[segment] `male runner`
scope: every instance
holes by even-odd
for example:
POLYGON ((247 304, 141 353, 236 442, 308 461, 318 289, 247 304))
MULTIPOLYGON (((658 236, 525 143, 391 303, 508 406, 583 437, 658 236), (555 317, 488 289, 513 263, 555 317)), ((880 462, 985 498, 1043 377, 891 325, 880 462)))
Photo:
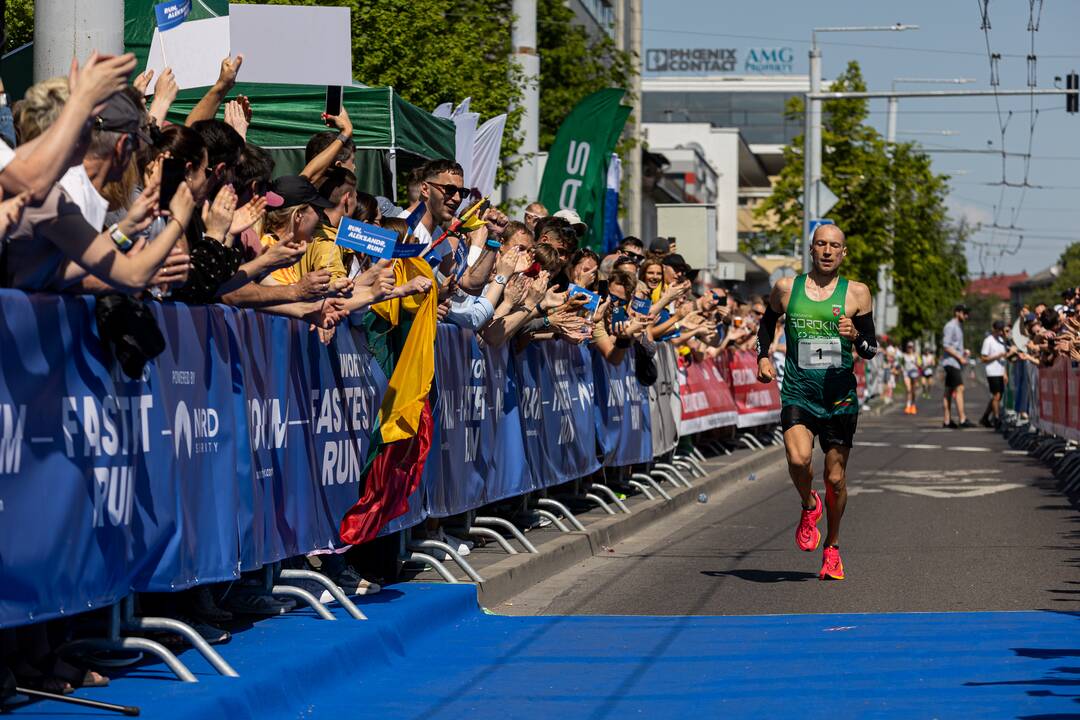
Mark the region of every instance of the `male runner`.
POLYGON ((770 382, 776 377, 776 370, 768 355, 777 318, 786 313, 787 356, 781 398, 783 404, 781 419, 790 475, 800 495, 803 509, 796 533, 796 545, 807 553, 816 549, 822 539, 817 524, 822 514, 822 501, 813 487, 812 455, 814 435, 825 453, 827 528, 820 579, 843 580, 844 571, 838 548, 839 529, 847 498, 845 471, 858 419, 857 381, 853 371, 852 347, 865 359, 873 358, 878 349, 872 315, 872 300, 867 286, 839 276, 839 268, 847 252, 844 234, 836 225, 822 225, 815 231, 811 245, 812 271, 794 278, 783 278, 773 287, 765 315, 759 327, 759 381, 770 382))

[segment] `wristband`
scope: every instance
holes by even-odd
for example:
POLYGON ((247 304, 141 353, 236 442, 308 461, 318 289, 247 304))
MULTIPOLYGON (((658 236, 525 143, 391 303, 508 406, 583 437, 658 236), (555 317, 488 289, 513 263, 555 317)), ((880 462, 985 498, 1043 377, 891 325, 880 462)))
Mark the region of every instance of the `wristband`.
POLYGON ((544 328, 545 329, 546 329, 550 328, 551 324, 549 317, 545 315, 544 314, 542 323, 544 328))
POLYGON ((133 244, 130 238, 120 230, 118 223, 115 223, 110 226, 108 231, 112 240, 123 253, 129 250, 133 244))
POLYGON ((344 145, 349 141, 350 137, 341 131, 334 139, 344 145))
POLYGON ((501 243, 489 237, 485 242, 485 246, 490 249, 496 250, 500 250, 502 247, 501 243))

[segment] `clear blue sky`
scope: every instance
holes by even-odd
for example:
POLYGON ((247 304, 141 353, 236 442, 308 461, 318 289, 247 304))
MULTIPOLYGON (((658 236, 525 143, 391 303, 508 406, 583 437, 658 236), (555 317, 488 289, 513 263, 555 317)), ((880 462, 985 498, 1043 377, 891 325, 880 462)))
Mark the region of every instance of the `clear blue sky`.
MULTIPOLYGON (((792 46, 795 50, 795 73, 806 73, 811 28, 829 26, 916 24, 921 29, 907 32, 820 34, 825 80, 835 76, 853 59, 859 62, 871 90, 888 90, 896 77, 973 78, 977 81, 958 89, 990 89, 990 67, 978 0, 908 0, 904 4, 861 0, 759 0, 752 2, 704 0, 644 0, 644 47, 738 47, 740 64, 750 47, 792 46)), ((1030 131, 1029 98, 1001 98, 1001 120, 1006 121, 1005 150, 1025 154, 1031 141, 1027 182, 1045 189, 1001 188, 987 185, 1002 180, 1001 155, 933 153, 935 170, 952 176, 949 205, 953 213, 988 226, 994 222, 996 205, 998 224, 1023 229, 1024 241, 1016 253, 1019 233, 983 228, 966 251, 971 273, 1037 271, 1055 262, 1066 244, 1080 239, 1080 115, 1066 115, 1064 97, 1035 98, 1038 113, 1033 135, 1030 131)), ((928 148, 1001 149, 1001 136, 994 98, 901 100, 898 123, 899 141, 916 140, 928 148), (941 131, 953 131, 956 135, 922 134, 941 131)), ((1035 41, 1038 88, 1053 88, 1054 78, 1080 66, 1080 0, 1045 0, 1035 41)), ((1027 88, 1027 56, 1030 51, 1029 2, 1022 0, 990 0, 990 49, 1000 55, 1000 89, 1027 88)), ((1024 182, 1024 157, 1008 158, 1007 181, 1024 182)), ((885 101, 871 101, 871 121, 885 134, 885 101)), ((897 89, 942 89, 946 86, 906 85, 897 89)))

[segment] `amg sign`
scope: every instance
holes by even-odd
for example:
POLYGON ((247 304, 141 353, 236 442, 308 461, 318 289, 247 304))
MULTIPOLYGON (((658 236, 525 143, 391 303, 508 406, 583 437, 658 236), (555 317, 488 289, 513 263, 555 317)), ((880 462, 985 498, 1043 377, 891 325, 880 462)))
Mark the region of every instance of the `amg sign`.
POLYGON ((654 48, 646 50, 645 71, 660 73, 733 73, 741 70, 747 74, 786 74, 794 72, 794 53, 791 47, 755 48, 746 51, 744 61, 740 64, 738 59, 739 51, 734 48, 654 48))

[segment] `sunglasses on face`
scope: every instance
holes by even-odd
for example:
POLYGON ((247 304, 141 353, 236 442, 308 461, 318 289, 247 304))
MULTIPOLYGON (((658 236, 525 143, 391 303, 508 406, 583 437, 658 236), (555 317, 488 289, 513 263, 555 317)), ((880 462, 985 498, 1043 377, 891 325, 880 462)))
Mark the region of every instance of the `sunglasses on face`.
POLYGON ((431 182, 427 182, 429 186, 433 186, 439 189, 447 199, 451 199, 456 195, 460 195, 463 199, 468 196, 469 190, 464 187, 460 187, 449 184, 443 184, 431 182))

